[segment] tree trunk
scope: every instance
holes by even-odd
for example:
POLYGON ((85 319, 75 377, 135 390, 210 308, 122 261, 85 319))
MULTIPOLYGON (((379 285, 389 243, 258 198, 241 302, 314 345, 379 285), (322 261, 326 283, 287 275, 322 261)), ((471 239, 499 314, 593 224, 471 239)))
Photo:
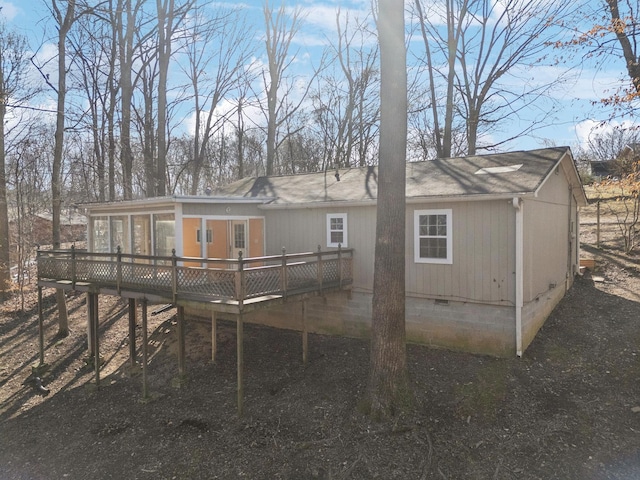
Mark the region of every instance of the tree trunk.
MULTIPOLYGON (((59 27, 58 48, 58 88, 56 122, 54 153, 52 172, 52 242, 54 250, 60 248, 61 244, 60 230, 61 224, 62 196, 62 170, 65 116, 66 86, 66 43, 67 35, 73 23, 75 14, 75 0, 68 0, 66 12, 63 17, 57 6, 57 1, 53 0, 52 6, 56 14, 59 27)), ((57 289, 56 294, 58 310, 58 336, 68 336, 68 319, 65 295, 63 289, 57 289)))
POLYGON ((407 374, 405 333, 405 183, 407 127, 407 91, 406 50, 404 40, 404 2, 400 0, 379 0, 378 29, 380 48, 381 96, 380 142, 373 298, 371 356, 369 386, 369 397, 372 416, 380 418, 395 414, 408 404, 410 396, 407 374))
MULTIPOLYGON (((10 287, 11 280, 10 271, 10 248, 8 208, 6 183, 5 154, 5 144, 4 140, 5 134, 5 120, 7 96, 3 90, 0 94, 0 290, 4 292, 10 287)), ((0 70, 0 85, 4 86, 4 72, 0 70)))
POLYGON ((158 78, 158 90, 157 131, 156 135, 157 139, 157 164, 155 174, 156 180, 155 191, 155 195, 160 196, 166 196, 166 168, 167 142, 166 138, 167 132, 167 96, 166 94, 169 63, 171 55, 171 45, 173 30, 174 0, 157 0, 158 22, 158 61, 159 65, 158 78))
POLYGON ((631 40, 627 34, 625 29, 618 26, 627 23, 627 19, 621 19, 620 12, 618 4, 618 0, 606 0, 610 12, 613 28, 623 53, 624 58, 626 62, 627 71, 636 92, 640 93, 640 64, 636 56, 635 43, 635 36, 633 36, 633 46, 631 40))
POLYGON ((133 90, 131 70, 133 66, 133 49, 135 18, 130 1, 119 0, 118 4, 117 15, 119 43, 121 106, 121 123, 120 132, 121 150, 120 154, 122 169, 123 196, 126 201, 133 198, 133 155, 131 147, 131 106, 133 94, 133 90), (123 17, 126 17, 126 25, 123 25, 123 17))

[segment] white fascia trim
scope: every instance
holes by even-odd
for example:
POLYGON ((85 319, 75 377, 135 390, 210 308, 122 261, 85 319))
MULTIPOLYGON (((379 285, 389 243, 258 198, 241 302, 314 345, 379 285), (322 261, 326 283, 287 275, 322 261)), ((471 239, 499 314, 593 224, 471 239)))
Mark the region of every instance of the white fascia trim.
MULTIPOLYGON (((485 195, 467 195, 445 196, 413 197, 405 199, 406 205, 410 205, 432 203, 441 203, 479 201, 483 201, 506 200, 510 202, 514 196, 520 198, 534 197, 533 192, 523 192, 521 193, 489 194, 485 195)), ((333 208, 375 206, 378 202, 375 200, 365 200, 361 201, 331 201, 300 203, 272 203, 259 205, 257 208, 267 210, 276 210, 297 209, 304 208, 308 209, 319 208, 333 208)))
POLYGON ((107 210, 112 211, 116 209, 122 208, 158 206, 164 206, 171 208, 178 203, 200 203, 204 204, 217 203, 246 204, 260 204, 272 202, 275 198, 269 197, 210 196, 203 197, 201 196, 172 196, 168 197, 159 197, 131 200, 103 203, 91 203, 78 206, 86 211, 96 211, 107 210))

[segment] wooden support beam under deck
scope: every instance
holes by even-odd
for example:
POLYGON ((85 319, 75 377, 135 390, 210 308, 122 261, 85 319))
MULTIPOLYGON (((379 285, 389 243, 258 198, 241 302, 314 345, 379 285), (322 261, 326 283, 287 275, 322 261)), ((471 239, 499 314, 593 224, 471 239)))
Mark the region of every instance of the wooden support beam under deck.
POLYGON ((44 321, 43 308, 42 287, 38 286, 38 321, 39 343, 39 366, 44 365, 44 321))
POLYGON ((211 315, 211 319, 212 331, 211 335, 212 345, 212 349, 211 358, 212 362, 216 362, 217 348, 217 323, 216 312, 212 310, 211 315))
POLYGON ((87 291, 86 295, 86 299, 87 327, 87 342, 89 353, 89 357, 94 357, 95 353, 94 336, 93 327, 94 329, 91 292, 87 291))
POLYGON ((148 350, 147 327, 147 311, 148 303, 146 299, 142 299, 142 342, 143 364, 143 400, 149 399, 148 398, 147 369, 148 357, 148 350))
POLYGON ((305 299, 301 301, 302 319, 302 350, 303 364, 306 365, 308 360, 308 335, 306 313, 307 312, 305 299))
POLYGON ((99 330, 98 293, 88 292, 87 295, 87 308, 90 337, 90 349, 93 357, 95 377, 96 386, 99 387, 100 383, 100 364, 99 341, 99 330))
POLYGON ((179 374, 181 378, 186 374, 185 359, 185 318, 184 307, 178 305, 177 310, 177 325, 178 347, 178 354, 179 374))
POLYGON ((130 364, 132 368, 136 366, 136 334, 135 330, 137 321, 136 320, 137 313, 136 308, 136 300, 133 298, 128 298, 128 314, 129 336, 129 346, 130 364))
POLYGON ((243 368, 244 364, 243 351, 243 314, 239 313, 236 317, 237 323, 237 411, 239 418, 243 413, 243 368))

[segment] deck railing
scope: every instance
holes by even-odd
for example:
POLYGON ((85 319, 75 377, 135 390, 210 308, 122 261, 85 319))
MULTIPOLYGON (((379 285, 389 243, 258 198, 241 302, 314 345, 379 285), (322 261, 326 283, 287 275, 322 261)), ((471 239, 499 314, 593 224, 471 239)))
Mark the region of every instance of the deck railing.
POLYGON ((38 250, 37 255, 38 281, 65 281, 74 286, 78 283, 88 284, 101 288, 113 288, 119 293, 123 290, 157 294, 175 301, 179 298, 202 301, 221 299, 237 301, 240 305, 248 299, 272 295, 286 296, 332 288, 342 288, 352 283, 352 269, 353 249, 341 249, 322 252, 319 247, 317 252, 287 254, 284 248, 281 255, 274 255, 257 257, 230 259, 165 256, 154 256, 126 254, 119 251, 115 253, 95 253, 77 249, 63 250, 38 250))

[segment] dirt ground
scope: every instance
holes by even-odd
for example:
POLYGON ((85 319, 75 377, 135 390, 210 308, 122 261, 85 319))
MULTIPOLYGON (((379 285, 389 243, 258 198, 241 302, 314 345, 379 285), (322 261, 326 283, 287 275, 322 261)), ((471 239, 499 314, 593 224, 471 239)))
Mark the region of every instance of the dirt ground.
POLYGON ((310 335, 308 365, 303 365, 300 333, 247 325, 245 336, 245 415, 236 416, 236 345, 234 324, 221 323, 218 333, 218 362, 210 362, 210 325, 187 321, 187 380, 179 382, 174 309, 150 317, 149 399, 143 400, 140 367, 129 367, 126 303, 113 298, 101 297, 101 352, 104 361, 100 388, 95 387, 92 367, 86 363, 86 308, 84 296, 69 296, 71 336, 57 339, 53 291, 45 291, 46 359, 51 368, 42 377, 48 396, 37 393, 30 368, 38 362, 37 305, 32 291, 22 313, 18 296, 0 305, 0 479, 376 479, 640 479, 640 279, 638 259, 620 254, 611 223, 603 227, 601 248, 596 250, 594 217, 591 207, 583 213, 582 254, 596 258, 596 271, 581 276, 552 314, 522 358, 499 359, 409 345, 408 356, 415 408, 387 423, 374 423, 358 409, 367 384, 368 341, 310 335))

